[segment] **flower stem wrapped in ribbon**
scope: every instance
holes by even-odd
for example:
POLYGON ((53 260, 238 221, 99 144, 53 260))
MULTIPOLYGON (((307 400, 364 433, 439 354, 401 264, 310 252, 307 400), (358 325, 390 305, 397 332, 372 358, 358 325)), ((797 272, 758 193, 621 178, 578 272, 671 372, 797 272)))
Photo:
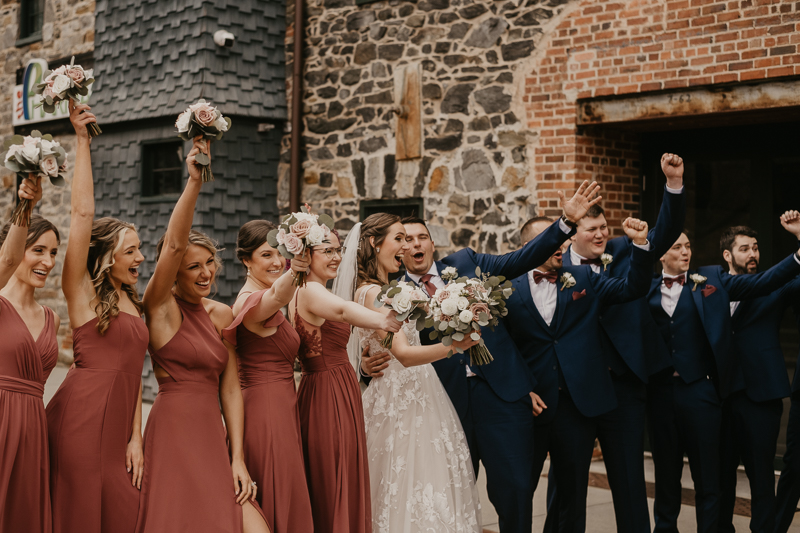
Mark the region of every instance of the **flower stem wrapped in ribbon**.
MULTIPOLYGON (((231 120, 223 115, 218 109, 201 99, 179 115, 175 124, 179 137, 186 141, 191 140, 199 136, 208 140, 221 140, 225 132, 229 131, 232 124, 231 120)), ((207 154, 199 153, 195 157, 196 162, 202 166, 202 176, 203 182, 214 181, 210 165, 210 159, 207 154)))
MULTIPOLYGON (((394 280, 383 286, 375 301, 375 307, 384 306, 397 312, 396 319, 401 322, 408 320, 416 320, 418 325, 424 326, 424 320, 427 316, 426 305, 429 301, 428 297, 413 283, 394 280)), ((380 345, 391 350, 394 333, 389 332, 380 345)))
MULTIPOLYGON (((69 65, 62 65, 54 70, 45 72, 41 83, 34 87, 34 91, 43 97, 37 106, 43 107, 45 113, 54 114, 56 105, 65 100, 71 99, 77 104, 81 103, 80 98, 89 95, 89 87, 95 80, 93 76, 93 69, 84 70, 80 65, 74 65, 74 55, 69 65)), ((87 131, 90 137, 95 137, 103 133, 96 122, 87 124, 87 131)))
MULTIPOLYGON (((49 135, 42 135, 38 130, 34 130, 30 136, 15 135, 5 143, 4 148, 5 152, 0 155, 3 159, 5 168, 17 173, 22 179, 29 175, 38 183, 42 177, 49 177, 51 183, 55 186, 62 186, 66 183, 63 175, 66 170, 66 151, 49 135)), ((21 199, 14 211, 11 218, 12 223, 22 226, 29 226, 32 207, 29 200, 21 199)))
MULTIPOLYGON (((422 327, 434 329, 429 335, 430 340, 440 339, 444 345, 451 346, 454 341, 462 341, 468 336, 479 343, 469 349, 470 365, 477 366, 490 363, 493 359, 480 334, 482 328, 487 326, 491 328, 498 324, 499 318, 507 315, 506 301, 513 292, 512 284, 503 277, 480 273, 480 268, 476 268, 476 278, 463 277, 450 281, 443 288, 439 289, 430 301, 430 314, 422 327)), ((418 329, 422 329, 418 321, 418 329)), ((454 353, 452 349, 448 356, 454 353)))
MULTIPOLYGON (((279 225, 277 229, 271 230, 267 237, 268 244, 279 251, 284 258, 292 259, 297 255, 303 255, 306 249, 321 245, 329 242, 328 237, 334 226, 332 218, 325 214, 312 214, 309 206, 305 203, 300 212, 288 214, 279 225)), ((294 284, 299 287, 306 285, 306 273, 298 273, 294 284)))

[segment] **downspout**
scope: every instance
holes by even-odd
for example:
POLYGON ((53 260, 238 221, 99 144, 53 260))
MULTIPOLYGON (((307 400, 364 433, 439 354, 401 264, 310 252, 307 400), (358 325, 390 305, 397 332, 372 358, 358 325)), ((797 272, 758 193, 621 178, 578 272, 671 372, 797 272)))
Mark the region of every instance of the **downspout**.
POLYGON ((304 31, 303 10, 303 0, 295 0, 294 41, 292 93, 291 142, 291 170, 289 200, 291 213, 299 211, 300 205, 301 167, 301 134, 302 122, 301 118, 302 106, 303 37, 304 31))

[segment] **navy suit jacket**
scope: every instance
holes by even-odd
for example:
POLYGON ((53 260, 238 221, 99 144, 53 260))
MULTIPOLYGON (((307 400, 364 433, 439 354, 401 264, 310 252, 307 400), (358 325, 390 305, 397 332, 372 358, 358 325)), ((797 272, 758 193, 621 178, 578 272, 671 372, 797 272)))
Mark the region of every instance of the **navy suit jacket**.
MULTIPOLYGON (((730 300, 742 301, 769 295, 800 274, 800 265, 793 254, 762 274, 731 276, 719 266, 700 267, 697 272, 708 280, 692 292, 693 283, 688 279, 695 271, 687 271, 687 280, 682 291, 690 291, 704 331, 712 351, 718 377, 718 389, 721 397, 725 398, 735 390, 735 370, 732 341, 732 330, 730 308, 730 300), (702 290, 711 286, 717 290, 705 297, 702 290)), ((653 278, 648 298, 651 309, 661 308, 661 293, 662 275, 653 278)), ((681 322, 687 319, 683 314, 677 313, 672 318, 676 325, 676 333, 680 332, 681 322)), ((650 338, 654 345, 665 343, 661 334, 650 338)), ((683 378, 691 379, 688 375, 683 378)))
POLYGON ((559 272, 556 312, 549 327, 543 319, 531 297, 528 273, 513 280, 514 292, 508 302, 507 328, 513 340, 523 354, 538 383, 535 390, 548 407, 536 420, 537 424, 549 423, 556 412, 559 393, 559 368, 571 397, 580 412, 589 418, 613 410, 617 405, 616 397, 601 343, 601 320, 606 306, 642 298, 648 291, 654 254, 632 246, 630 264, 626 279, 612 278, 594 273, 589 266, 563 267, 559 272), (568 271, 576 281, 575 286, 561 290, 560 277, 568 271))
POLYGON ((735 390, 744 389, 749 398, 756 402, 761 402, 790 396, 792 391, 779 338, 780 326, 786 309, 795 302, 800 291, 800 278, 796 278, 782 288, 766 296, 747 301, 740 302, 732 317, 734 360, 736 365, 735 390))
MULTIPOLYGON (((463 249, 436 262, 439 273, 449 266, 456 268, 459 276, 475 277, 475 269, 480 266, 481 272, 512 279, 546 262, 560 247, 569 236, 560 229, 557 220, 550 227, 517 251, 502 255, 479 254, 470 249, 463 249)), ((496 395, 506 402, 515 402, 525 398, 530 403, 529 393, 534 390, 536 382, 515 345, 508 335, 505 322, 501 319, 493 331, 487 327, 482 330, 483 341, 495 360, 490 363, 476 367, 470 366, 471 370, 487 381, 496 395)), ((469 362, 469 355, 456 353, 451 357, 432 363, 449 396, 460 418, 467 415, 469 403, 467 376, 465 367, 469 362)), ((420 333, 422 344, 432 344, 436 342, 429 339, 429 328, 420 333)), ((407 281, 414 281, 406 276, 407 281)))
MULTIPOLYGON (((665 368, 670 365, 670 357, 664 344, 654 347, 650 340, 654 336, 659 336, 659 330, 648 310, 646 298, 640 298, 615 306, 603 315, 601 325, 607 337, 603 337, 603 348, 610 366, 615 358, 621 357, 625 364, 639 379, 646 383, 649 376, 665 368)), ((648 237, 655 259, 662 257, 678 239, 682 231, 685 217, 685 194, 674 194, 665 192, 659 215, 655 225, 649 232, 648 237)), ((608 277, 622 278, 626 277, 631 266, 631 254, 632 242, 624 236, 608 240, 605 252, 613 256, 613 260, 601 274, 608 277)), ((564 266, 572 266, 571 254, 567 253, 564 257, 564 266)))

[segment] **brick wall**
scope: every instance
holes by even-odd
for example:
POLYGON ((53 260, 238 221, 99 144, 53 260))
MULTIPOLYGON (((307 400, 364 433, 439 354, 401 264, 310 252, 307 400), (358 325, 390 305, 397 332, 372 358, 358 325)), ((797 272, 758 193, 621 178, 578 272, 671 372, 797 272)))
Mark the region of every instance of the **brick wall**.
POLYGON ((523 98, 528 128, 540 132, 532 147, 535 154, 532 171, 537 183, 536 193, 540 210, 553 215, 557 201, 555 189, 585 179, 596 179, 604 184, 604 204, 613 229, 627 216, 638 213, 638 155, 635 135, 618 133, 601 128, 580 128, 576 126, 576 105, 580 99, 779 78, 800 74, 800 3, 777 0, 651 0, 609 1, 588 0, 571 4, 556 27, 538 46, 540 53, 528 64, 523 98))

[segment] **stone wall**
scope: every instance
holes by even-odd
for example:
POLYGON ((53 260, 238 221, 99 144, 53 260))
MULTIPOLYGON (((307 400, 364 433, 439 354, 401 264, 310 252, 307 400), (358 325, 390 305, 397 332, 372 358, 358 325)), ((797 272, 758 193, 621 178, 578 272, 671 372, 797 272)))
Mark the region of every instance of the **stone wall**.
MULTIPOLYGON (((30 58, 43 58, 49 61, 92 51, 94 47, 94 0, 45 0, 44 22, 42 29, 42 40, 20 47, 15 46, 19 32, 19 1, 2 0, 0 4, 0 20, 2 24, 0 31, 0 117, 0 144, 14 133, 12 122, 13 88, 17 82, 17 70, 25 67, 30 58)), ((74 158, 75 136, 68 134, 56 134, 56 138, 68 152, 67 187, 55 188, 46 183, 42 200, 38 212, 53 222, 61 232, 61 244, 56 266, 49 276, 46 287, 38 292, 37 296, 40 302, 53 308, 62 320, 59 333, 60 357, 68 362, 72 360, 71 337, 65 301, 61 292, 61 270, 69 232, 69 208, 71 173, 74 158)), ((7 220, 14 206, 16 175, 0 167, 0 219, 7 220)), ((35 127, 46 133, 54 122, 44 122, 35 127)), ((59 121, 58 130, 65 131, 64 121, 59 121)))
MULTIPOLYGON (((306 41, 304 75, 304 126, 303 201, 332 215, 341 229, 348 230, 358 219, 359 199, 423 197, 426 217, 439 251, 469 246, 484 252, 503 252, 517 246, 519 224, 537 212, 536 180, 531 170, 533 152, 530 148, 540 134, 527 126, 522 96, 527 64, 537 53, 538 43, 552 29, 569 2, 565 0, 486 1, 458 0, 381 1, 357 6, 354 0, 307 0, 306 5, 306 41), (424 142, 423 158, 413 160, 395 160, 394 76, 399 68, 411 64, 421 65, 424 142)), ((289 137, 284 136, 279 206, 287 208, 289 137)), ((293 31, 287 31, 287 72, 291 72, 293 31)), ((288 5, 287 20, 293 20, 293 4, 288 5)))

